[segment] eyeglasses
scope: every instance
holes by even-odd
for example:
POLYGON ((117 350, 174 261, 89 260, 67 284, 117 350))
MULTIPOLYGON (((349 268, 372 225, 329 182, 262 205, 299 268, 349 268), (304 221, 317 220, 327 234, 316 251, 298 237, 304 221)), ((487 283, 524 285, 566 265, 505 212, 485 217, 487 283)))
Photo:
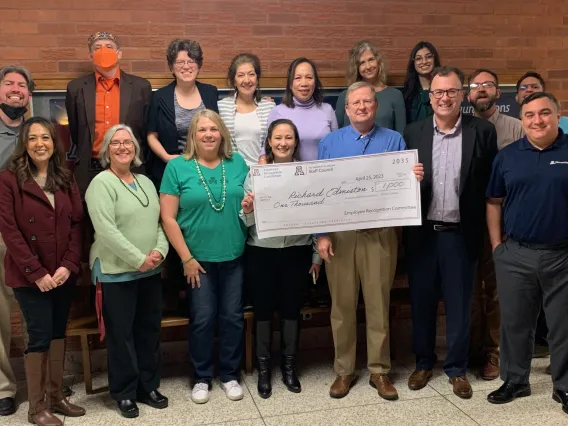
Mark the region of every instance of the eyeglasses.
POLYGON ((536 84, 536 83, 534 84, 527 84, 521 85, 519 86, 519 90, 523 90, 532 89, 536 91, 538 91, 542 90, 542 86, 540 84, 536 84))
POLYGON ((447 94, 449 98, 456 98, 457 96, 463 89, 451 88, 453 89, 441 90, 434 90, 430 92, 432 94, 435 99, 440 99, 445 95, 443 94, 447 94))
POLYGON ((132 148, 132 147, 134 144, 135 143, 131 140, 127 140, 125 141, 111 141, 109 145, 114 148, 119 148, 121 145, 125 147, 126 148, 132 148))
POLYGON ((470 90, 475 91, 480 89, 483 88, 485 89, 492 88, 496 87, 496 83, 491 81, 485 81, 487 82, 477 83, 471 83, 469 86, 470 90))
POLYGON ((421 56, 417 56, 414 58, 414 62, 417 63, 423 62, 427 62, 433 59, 434 57, 434 55, 432 54, 428 54, 423 57, 421 56))
POLYGON ((369 107, 375 103, 375 99, 367 99, 363 100, 359 100, 349 103, 349 105, 351 105, 357 108, 361 107, 363 104, 365 107, 369 107))
POLYGON ((198 63, 195 60, 191 59, 190 59, 186 61, 182 60, 178 60, 174 62, 175 67, 179 68, 183 68, 184 65, 188 65, 190 67, 198 63))

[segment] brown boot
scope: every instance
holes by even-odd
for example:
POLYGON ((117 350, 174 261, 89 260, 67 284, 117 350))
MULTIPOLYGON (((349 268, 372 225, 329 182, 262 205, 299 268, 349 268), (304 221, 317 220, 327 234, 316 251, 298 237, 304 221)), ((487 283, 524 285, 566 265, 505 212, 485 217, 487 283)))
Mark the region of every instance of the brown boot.
POLYGON ((51 340, 49 353, 48 370, 48 376, 46 390, 46 399, 53 412, 61 414, 70 417, 79 417, 85 415, 85 410, 81 407, 70 403, 64 396, 61 390, 62 386, 64 370, 65 344, 64 339, 51 340))
POLYGON ((62 421, 51 412, 47 406, 46 401, 46 378, 47 362, 48 352, 39 353, 33 352, 25 355, 24 359, 29 403, 28 422, 40 426, 63 426, 62 421))
POLYGON ((349 392, 351 387, 355 384, 356 378, 355 374, 351 374, 346 376, 342 376, 338 375, 330 388, 330 396, 333 398, 342 398, 346 396, 349 392))
POLYGON ((371 374, 369 382, 370 385, 377 390, 380 397, 386 400, 398 400, 398 393, 396 389, 386 374, 371 374))
POLYGON ((480 375, 483 380, 493 380, 499 377, 499 357, 493 354, 487 354, 486 361, 481 371, 480 375))

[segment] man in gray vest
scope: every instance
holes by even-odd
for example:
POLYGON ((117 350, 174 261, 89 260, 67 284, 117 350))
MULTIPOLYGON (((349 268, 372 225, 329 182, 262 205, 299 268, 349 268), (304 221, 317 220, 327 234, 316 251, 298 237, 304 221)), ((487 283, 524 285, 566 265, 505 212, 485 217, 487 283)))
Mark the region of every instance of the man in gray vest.
MULTIPOLYGON (((4 168, 8 163, 15 148, 20 127, 24 119, 34 87, 34 83, 28 70, 18 66, 6 66, 0 69, 0 169, 4 168)), ((15 411, 14 396, 16 392, 16 381, 9 362, 11 334, 11 316, 14 299, 12 289, 6 286, 4 280, 4 259, 6 252, 6 248, 0 234, 0 416, 12 415, 15 411)), ((22 326, 22 331, 25 332, 25 326, 22 326)))

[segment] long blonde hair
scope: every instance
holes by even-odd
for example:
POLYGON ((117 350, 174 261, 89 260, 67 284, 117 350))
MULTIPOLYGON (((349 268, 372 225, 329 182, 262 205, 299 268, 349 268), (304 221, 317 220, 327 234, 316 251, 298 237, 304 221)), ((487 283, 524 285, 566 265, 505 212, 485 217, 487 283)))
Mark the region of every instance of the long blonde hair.
POLYGON ((387 67, 386 60, 379 50, 369 41, 364 40, 357 43, 350 49, 349 54, 347 76, 347 84, 349 85, 362 80, 362 78, 359 72, 360 58, 363 53, 368 50, 373 54, 377 61, 378 71, 377 78, 380 83, 386 85, 387 81, 387 67))
POLYGON ((204 117, 209 119, 215 123, 219 130, 222 138, 218 153, 219 157, 222 158, 228 159, 232 157, 232 150, 230 134, 227 128, 218 114, 214 111, 207 109, 203 109, 198 111, 197 111, 193 117, 188 130, 188 136, 186 146, 184 152, 184 158, 187 160, 193 159, 197 155, 196 136, 198 126, 198 122, 200 118, 204 117))

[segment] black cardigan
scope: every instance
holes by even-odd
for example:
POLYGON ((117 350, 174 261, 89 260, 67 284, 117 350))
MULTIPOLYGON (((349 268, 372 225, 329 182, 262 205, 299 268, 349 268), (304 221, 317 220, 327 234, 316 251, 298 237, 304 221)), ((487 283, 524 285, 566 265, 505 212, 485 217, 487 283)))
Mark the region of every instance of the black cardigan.
MULTIPOLYGON (((168 154, 175 154, 179 152, 178 143, 178 136, 175 118, 174 93, 176 81, 154 92, 148 113, 147 122, 147 126, 148 132, 154 132, 158 133, 158 139, 168 154)), ((196 81, 196 85, 202 100, 205 107, 218 113, 218 89, 214 86, 196 81)), ((148 163, 148 174, 154 182, 158 189, 165 169, 166 164, 157 156, 151 151, 148 163)))

